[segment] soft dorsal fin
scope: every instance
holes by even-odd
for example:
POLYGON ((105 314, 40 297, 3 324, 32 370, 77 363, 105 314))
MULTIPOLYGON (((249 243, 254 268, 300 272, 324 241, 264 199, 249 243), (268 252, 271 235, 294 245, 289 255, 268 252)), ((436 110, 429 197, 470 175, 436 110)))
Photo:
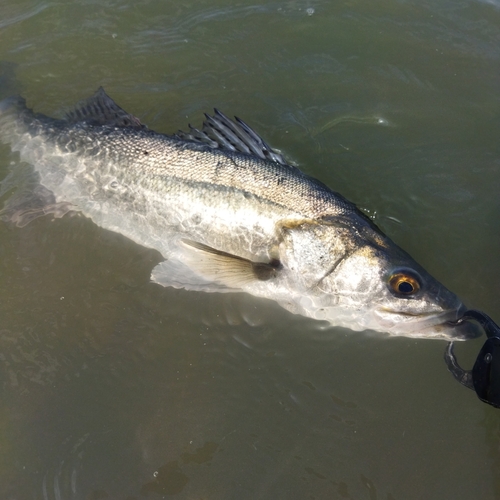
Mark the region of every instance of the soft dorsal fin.
POLYGON ((295 169, 296 167, 289 165, 282 155, 271 148, 253 129, 240 119, 236 117, 234 121, 230 119, 220 111, 216 108, 213 117, 205 113, 206 119, 201 130, 190 126, 189 132, 178 131, 174 137, 206 144, 213 148, 225 149, 255 156, 281 164, 295 169))
POLYGON ((66 120, 72 123, 83 122, 90 123, 96 125, 105 125, 115 127, 129 127, 143 129, 148 128, 142 124, 138 118, 128 113, 116 104, 106 93, 101 86, 93 96, 78 103, 73 110, 69 111, 66 115, 66 120))

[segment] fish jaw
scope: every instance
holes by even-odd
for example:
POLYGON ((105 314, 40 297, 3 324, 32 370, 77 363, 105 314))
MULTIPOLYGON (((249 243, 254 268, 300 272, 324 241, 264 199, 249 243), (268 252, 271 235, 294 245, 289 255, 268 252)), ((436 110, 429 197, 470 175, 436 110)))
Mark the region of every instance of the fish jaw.
POLYGON ((481 329, 474 323, 469 322, 455 323, 467 309, 457 298, 459 304, 456 308, 445 311, 437 310, 431 313, 411 314, 379 307, 362 311, 360 305, 353 304, 349 307, 336 305, 328 307, 325 298, 313 297, 306 295, 297 296, 294 301, 278 301, 284 308, 292 312, 330 323, 331 327, 341 327, 350 329, 354 331, 373 331, 393 337, 404 337, 420 339, 430 339, 454 341, 470 340, 479 337, 482 333, 481 329))
POLYGON ((440 340, 457 341, 470 340, 479 337, 482 333, 480 328, 476 324, 468 322, 456 324, 456 321, 461 318, 467 309, 463 303, 459 302, 457 308, 442 312, 431 313, 420 317, 399 313, 401 312, 380 309, 374 312, 374 329, 382 329, 392 336, 404 336, 412 338, 436 339, 440 340))

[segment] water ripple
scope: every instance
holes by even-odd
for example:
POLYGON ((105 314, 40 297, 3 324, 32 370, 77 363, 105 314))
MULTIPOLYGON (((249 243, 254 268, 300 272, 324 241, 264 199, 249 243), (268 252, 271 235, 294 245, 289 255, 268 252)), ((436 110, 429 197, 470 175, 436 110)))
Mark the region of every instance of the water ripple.
POLYGON ((0 29, 4 28, 11 25, 16 24, 28 19, 37 15, 49 7, 48 3, 43 2, 35 5, 31 8, 27 10, 21 5, 16 4, 15 6, 11 5, 7 5, 2 7, 0 11, 0 29))

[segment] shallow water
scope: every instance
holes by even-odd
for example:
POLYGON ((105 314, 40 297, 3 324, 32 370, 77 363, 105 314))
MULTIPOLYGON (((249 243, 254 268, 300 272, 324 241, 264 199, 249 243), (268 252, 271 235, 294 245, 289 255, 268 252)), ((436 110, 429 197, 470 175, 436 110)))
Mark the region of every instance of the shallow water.
MULTIPOLYGON (((51 218, 47 215, 21 228, 0 222, 0 497, 10 500, 76 500, 164 498, 193 499, 500 499, 500 412, 484 404, 450 377, 442 360, 445 342, 404 339, 338 329, 287 313, 274 303, 244 295, 205 294, 162 288, 148 281, 159 256, 80 217, 51 218)), ((120 105, 157 131, 171 132, 198 124, 213 106, 241 117, 304 169, 370 212, 379 226, 464 301, 500 320, 498 301, 500 230, 500 97, 500 4, 495 1, 283 1, 267 2, 86 0, 62 2, 4 0, 0 6, 0 61, 16 63, 15 78, 0 78, 0 94, 20 91, 37 111, 56 115, 102 85, 120 105)), ((0 149, 0 179, 4 179, 1 203, 15 191, 8 183, 10 173, 28 171, 4 145, 0 149)), ((458 344, 459 361, 470 365, 484 339, 458 344)))

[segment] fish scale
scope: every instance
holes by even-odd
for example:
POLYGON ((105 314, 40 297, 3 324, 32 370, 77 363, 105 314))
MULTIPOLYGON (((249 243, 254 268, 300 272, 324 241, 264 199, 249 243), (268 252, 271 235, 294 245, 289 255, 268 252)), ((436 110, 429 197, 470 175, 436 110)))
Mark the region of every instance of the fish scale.
POLYGON ((313 178, 282 165, 241 154, 228 151, 213 150, 207 146, 194 143, 187 143, 150 131, 130 129, 115 129, 103 131, 103 127, 86 126, 75 126, 73 130, 65 130, 63 136, 56 133, 46 135, 47 139, 53 141, 64 149, 66 140, 75 142, 71 149, 82 151, 81 156, 91 154, 102 158, 104 165, 119 165, 124 182, 130 177, 132 182, 139 182, 145 187, 155 182, 156 178, 171 177, 177 181, 190 181, 215 186, 221 186, 250 194, 275 205, 288 208, 292 206, 302 217, 313 219, 331 215, 338 215, 357 212, 355 206, 344 199, 313 178), (80 146, 76 141, 81 134, 85 136, 80 146))

